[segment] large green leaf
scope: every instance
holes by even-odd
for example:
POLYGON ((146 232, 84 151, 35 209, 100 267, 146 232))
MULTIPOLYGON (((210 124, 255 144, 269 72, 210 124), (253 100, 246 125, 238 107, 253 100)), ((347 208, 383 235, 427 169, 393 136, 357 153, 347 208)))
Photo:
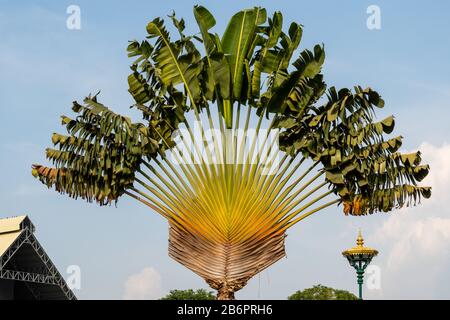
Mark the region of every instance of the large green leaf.
POLYGON ((244 60, 248 53, 248 50, 255 36, 256 27, 266 21, 266 9, 255 8, 254 9, 244 10, 239 12, 232 17, 227 27, 222 39, 222 45, 223 51, 226 55, 230 65, 231 73, 231 78, 234 98, 239 99, 241 95, 242 81, 243 81, 242 77, 244 65, 244 60))
POLYGON ((157 45, 154 49, 153 57, 156 62, 156 67, 160 68, 161 80, 166 86, 174 86, 181 83, 184 87, 191 102, 191 106, 195 109, 197 109, 197 103, 200 97, 200 85, 198 77, 201 71, 201 66, 199 62, 195 61, 195 57, 191 54, 180 56, 181 48, 174 43, 170 42, 169 34, 165 28, 162 20, 156 19, 147 25, 147 31, 150 38, 156 37, 158 38, 157 45))
MULTIPOLYGON (((230 70, 227 59, 226 59, 222 49, 220 40, 214 35, 209 32, 210 29, 215 26, 216 22, 214 17, 207 9, 202 6, 194 6, 194 15, 201 32, 202 40, 205 48, 207 65, 206 72, 207 82, 211 83, 212 87, 208 89, 208 92, 217 88, 216 97, 228 100, 230 99, 230 70)), ((209 96, 212 101, 213 95, 211 93, 209 96)))
POLYGON ((214 17, 206 8, 202 6, 196 5, 194 8, 194 15, 201 32, 202 38, 206 51, 208 57, 214 51, 215 47, 215 43, 213 35, 208 31, 216 25, 216 21, 214 17))
MULTIPOLYGON (((230 68, 231 79, 233 98, 239 100, 241 97, 241 92, 243 84, 243 80, 244 60, 246 57, 256 34, 256 26, 263 24, 266 20, 266 9, 255 8, 253 9, 243 10, 234 15, 229 22, 221 41, 224 54, 225 54, 228 60, 230 68)), ((223 110, 227 127, 231 127, 232 123, 232 106, 231 104, 223 110)))
POLYGON ((258 60, 254 64, 253 72, 251 82, 252 92, 252 96, 256 98, 260 96, 261 83, 261 79, 262 73, 270 73, 274 72, 278 69, 280 62, 281 57, 273 50, 271 52, 270 49, 274 47, 278 44, 282 31, 282 26, 283 18, 281 12, 275 12, 272 19, 269 19, 269 26, 263 29, 268 39, 265 39, 259 54, 258 60))

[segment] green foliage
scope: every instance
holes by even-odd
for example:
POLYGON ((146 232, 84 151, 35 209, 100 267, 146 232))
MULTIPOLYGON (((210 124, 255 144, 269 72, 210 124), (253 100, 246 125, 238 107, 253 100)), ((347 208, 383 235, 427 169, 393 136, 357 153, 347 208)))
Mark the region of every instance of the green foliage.
POLYGON ((319 284, 307 289, 300 290, 288 297, 288 300, 357 300, 358 298, 353 294, 347 291, 324 286, 319 284))
POLYGON ((185 290, 171 290, 169 294, 160 299, 163 300, 215 300, 216 298, 212 291, 207 291, 204 289, 198 289, 194 291, 193 289, 189 289, 185 290))
POLYGON ((57 191, 75 198, 80 197, 89 201, 95 200, 101 205, 110 203, 117 200, 123 193, 125 189, 132 187, 135 179, 135 171, 139 166, 143 155, 154 157, 159 147, 157 141, 152 138, 148 127, 139 123, 132 123, 130 119, 112 112, 105 106, 97 102, 97 96, 85 98, 83 106, 74 101, 72 110, 78 115, 73 119, 62 115, 62 123, 70 136, 54 133, 52 137, 52 142, 56 149, 50 147, 46 151, 46 157, 59 169, 50 169, 37 165, 33 166, 33 175, 38 178, 49 187, 54 186, 57 191))
POLYGON ((392 132, 395 124, 393 115, 379 122, 374 122, 374 108, 382 108, 384 103, 379 94, 371 89, 356 86, 353 93, 350 89, 337 90, 333 87, 328 90, 327 102, 319 107, 308 107, 290 115, 280 116, 279 126, 286 126, 280 138, 281 147, 288 153, 300 152, 322 164, 326 173, 326 180, 344 203, 346 214, 360 215, 382 211, 387 212, 405 205, 410 206, 420 202, 421 197, 429 198, 431 194, 431 188, 416 185, 427 176, 429 169, 428 165, 421 165, 420 152, 409 154, 401 154, 398 150, 403 142, 401 136, 385 140, 384 135, 392 132))
POLYGON ((293 157, 299 154, 321 164, 329 189, 343 202, 345 214, 359 215, 390 211, 395 208, 414 205, 431 196, 431 187, 417 186, 429 172, 429 165, 422 165, 420 153, 403 154, 398 151, 402 144, 402 136, 388 137, 396 125, 393 116, 380 121, 375 120, 375 108, 384 108, 384 102, 380 95, 370 88, 338 89, 331 87, 328 91, 321 72, 325 59, 324 45, 316 45, 312 50, 304 49, 296 59, 292 59, 302 39, 303 27, 294 22, 283 32, 283 15, 277 11, 269 18, 265 9, 257 7, 240 11, 232 17, 222 37, 212 32, 216 22, 214 16, 203 6, 194 6, 194 15, 200 32, 193 35, 185 35, 185 21, 173 15, 168 17, 178 32, 176 39, 168 33, 163 19, 157 17, 147 25, 147 40, 131 41, 128 47, 128 56, 134 59, 128 79, 129 90, 143 116, 143 123, 132 123, 129 118, 114 113, 97 101, 97 97, 87 98, 84 105, 74 103, 75 118, 62 117, 69 136, 55 134, 52 139, 56 149, 47 149, 47 157, 56 167, 52 169, 37 165, 33 167, 33 174, 49 187, 54 187, 59 192, 104 204, 113 202, 133 188, 133 184, 142 164, 164 158, 166 150, 174 147, 172 135, 182 125, 189 127, 185 114, 192 111, 198 120, 205 109, 210 116, 210 106, 217 106, 226 127, 232 127, 234 109, 254 108, 259 116, 265 115, 274 120, 272 127, 281 129, 280 149, 293 157), (197 47, 198 43, 204 47, 204 56, 197 47))

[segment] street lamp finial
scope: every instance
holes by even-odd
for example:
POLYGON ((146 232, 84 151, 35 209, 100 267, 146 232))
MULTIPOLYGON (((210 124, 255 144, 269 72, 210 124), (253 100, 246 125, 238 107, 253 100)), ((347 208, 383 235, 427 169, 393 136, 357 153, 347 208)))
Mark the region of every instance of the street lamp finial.
POLYGON ((362 236, 361 229, 359 229, 358 237, 357 240, 357 244, 359 247, 363 247, 364 245, 364 240, 362 236))

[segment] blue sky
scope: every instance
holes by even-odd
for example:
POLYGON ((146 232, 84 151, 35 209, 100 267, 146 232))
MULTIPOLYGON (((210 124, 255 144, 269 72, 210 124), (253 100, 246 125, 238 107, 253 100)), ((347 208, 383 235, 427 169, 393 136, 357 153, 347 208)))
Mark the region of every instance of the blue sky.
POLYGON ((186 19, 188 31, 197 32, 192 12, 193 4, 203 4, 216 16, 217 24, 215 31, 222 34, 231 15, 240 9, 259 5, 267 8, 269 13, 278 10, 283 12, 285 22, 295 21, 305 25, 301 48, 312 48, 315 43, 324 43, 327 55, 324 72, 327 83, 339 87, 356 85, 370 86, 381 93, 387 104, 380 117, 393 113, 397 119, 396 133, 405 136, 404 150, 423 148, 425 158, 432 166, 431 182, 435 193, 433 199, 419 208, 363 218, 345 217, 340 208, 327 209, 290 230, 287 240, 287 257, 250 282, 249 286, 237 294, 238 298, 282 299, 296 290, 319 283, 355 291, 354 274, 339 252, 353 244, 358 228, 362 228, 370 245, 380 248, 380 255, 374 262, 381 270, 381 290, 368 290, 367 297, 375 298, 450 298, 447 270, 450 266, 450 219, 445 188, 450 180, 450 167, 444 157, 449 156, 450 41, 449 2, 377 1, 251 1, 8 1, 0 0, 0 166, 2 170, 0 186, 0 217, 27 213, 37 227, 38 238, 63 273, 68 265, 79 265, 82 273, 82 289, 75 292, 79 298, 90 299, 96 298, 121 299, 133 288, 133 279, 148 279, 154 287, 141 289, 151 298, 176 288, 206 287, 202 280, 167 256, 167 225, 161 218, 146 208, 127 199, 121 200, 117 207, 102 207, 73 200, 47 190, 31 177, 30 168, 32 163, 45 163, 44 150, 50 143, 51 132, 61 131, 59 115, 70 114, 71 102, 101 89, 101 101, 120 113, 138 115, 128 108, 133 103, 127 91, 127 78, 130 63, 125 50, 128 40, 145 38, 145 25, 155 17, 168 15, 172 10, 186 19), (73 3, 81 8, 81 30, 66 29, 67 7, 73 3), (378 5, 381 10, 381 30, 369 30, 366 25, 368 5, 378 5))

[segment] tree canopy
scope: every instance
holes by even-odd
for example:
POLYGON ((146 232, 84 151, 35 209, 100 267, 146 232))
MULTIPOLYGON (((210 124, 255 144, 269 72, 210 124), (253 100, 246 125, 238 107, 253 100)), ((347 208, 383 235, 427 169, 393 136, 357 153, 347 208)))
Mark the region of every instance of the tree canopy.
POLYGON ((202 289, 192 290, 194 289, 188 289, 184 290, 171 290, 168 295, 165 296, 160 299, 162 300, 215 300, 216 298, 213 292, 202 289))
POLYGON ((312 287, 304 289, 305 290, 300 290, 288 297, 288 300, 356 300, 359 298, 349 291, 336 289, 319 284, 312 287))

